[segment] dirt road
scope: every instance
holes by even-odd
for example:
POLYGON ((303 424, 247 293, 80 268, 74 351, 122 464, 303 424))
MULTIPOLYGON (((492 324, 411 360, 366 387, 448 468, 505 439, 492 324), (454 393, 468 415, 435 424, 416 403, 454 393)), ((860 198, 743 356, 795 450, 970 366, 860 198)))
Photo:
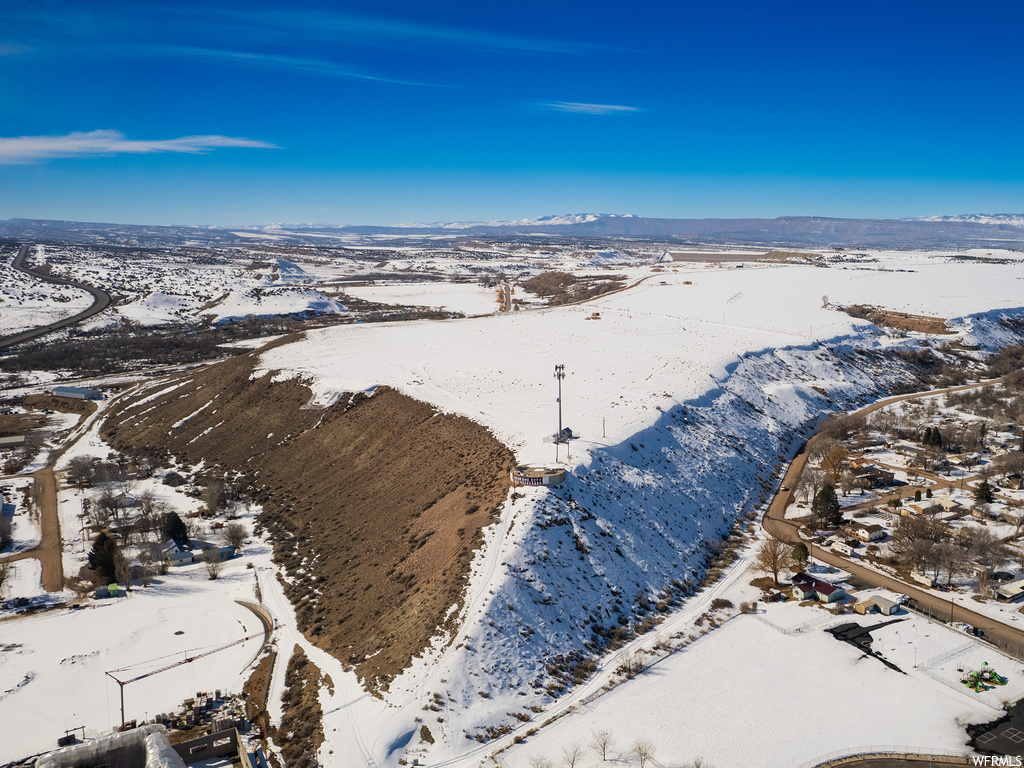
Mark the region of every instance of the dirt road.
POLYGON ((39 544, 32 549, 1 559, 11 562, 27 559, 36 559, 40 562, 42 570, 42 587, 48 592, 60 592, 64 586, 64 579, 62 559, 62 545, 57 504, 57 494, 56 479, 51 465, 37 471, 32 475, 35 485, 34 495, 40 515, 41 538, 39 544))

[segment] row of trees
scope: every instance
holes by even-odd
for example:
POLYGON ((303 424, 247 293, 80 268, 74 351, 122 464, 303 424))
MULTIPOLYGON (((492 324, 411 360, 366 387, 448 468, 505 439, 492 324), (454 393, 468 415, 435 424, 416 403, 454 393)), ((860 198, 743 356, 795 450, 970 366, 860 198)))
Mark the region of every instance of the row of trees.
MULTIPOLYGON (((617 751, 610 731, 601 731, 593 733, 589 747, 604 762, 610 761, 613 752, 617 752, 616 762, 636 761, 640 768, 645 768, 650 763, 655 761, 655 748, 653 742, 646 738, 637 738, 626 751, 617 751)), ((582 764, 585 757, 585 748, 578 742, 562 746, 561 760, 557 764, 545 756, 532 757, 529 762, 532 768, 554 768, 558 765, 568 768, 577 768, 582 764)), ((679 768, 711 768, 702 759, 698 758, 683 765, 679 768)))
POLYGON ((959 575, 969 572, 974 562, 983 565, 988 569, 996 569, 1018 558, 1024 569, 1024 552, 1017 552, 1009 547, 995 534, 984 528, 966 528, 953 531, 945 525, 920 516, 902 516, 896 521, 888 551, 896 562, 932 576, 936 581, 944 572, 947 586, 959 575))
MULTIPOLYGON (((166 573, 170 564, 160 545, 154 542, 147 542, 138 548, 138 567, 133 570, 124 549, 108 531, 101 531, 95 540, 88 557, 88 566, 103 583, 116 583, 128 585, 136 578, 141 579, 144 585, 148 585, 156 573, 166 573)), ((240 549, 247 535, 246 528, 240 523, 234 522, 227 525, 222 532, 222 539, 226 545, 236 550, 240 549)), ((222 570, 223 560, 218 547, 208 546, 203 549, 202 560, 211 579, 216 579, 222 570)), ((176 513, 169 513, 164 520, 164 528, 169 538, 179 542, 185 526, 176 513)))

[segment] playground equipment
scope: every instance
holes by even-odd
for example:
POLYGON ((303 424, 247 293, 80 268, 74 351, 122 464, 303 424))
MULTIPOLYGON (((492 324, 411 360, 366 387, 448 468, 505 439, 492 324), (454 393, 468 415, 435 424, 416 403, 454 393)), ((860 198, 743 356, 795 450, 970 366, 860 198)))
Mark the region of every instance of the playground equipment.
POLYGON ((977 693, 992 689, 996 686, 1006 685, 1008 681, 1006 677, 999 675, 994 668, 990 667, 987 662, 983 662, 982 668, 964 674, 960 681, 969 688, 977 693))

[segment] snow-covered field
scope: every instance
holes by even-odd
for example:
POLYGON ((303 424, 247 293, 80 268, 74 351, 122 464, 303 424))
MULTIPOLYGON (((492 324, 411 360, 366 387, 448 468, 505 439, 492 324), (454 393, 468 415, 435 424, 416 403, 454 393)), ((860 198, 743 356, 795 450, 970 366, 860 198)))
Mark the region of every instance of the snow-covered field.
MULTIPOLYGON (((469 739, 488 726, 517 725, 506 715, 538 699, 530 687, 551 654, 578 648, 589 636, 589 627, 632 615, 635 594, 651 596, 674 576, 687 579, 704 549, 739 513, 758 510, 766 471, 791 450, 793 434, 812 425, 824 411, 869 400, 895 371, 859 365, 853 348, 875 350, 916 341, 888 339, 868 325, 824 305, 823 295, 831 302, 886 304, 907 312, 953 316, 1021 305, 1013 281, 1024 275, 1019 263, 1006 268, 1003 286, 992 291, 995 272, 973 277, 965 265, 912 257, 893 258, 889 271, 794 266, 694 267, 655 274, 634 289, 578 306, 451 322, 330 328, 309 333, 304 341, 264 353, 262 368, 280 379, 302 374, 320 391, 369 390, 381 383, 486 424, 525 461, 553 461, 554 445, 544 440, 557 426, 555 363, 567 366, 562 392, 563 420, 579 436, 559 456, 573 471, 566 484, 551 493, 530 493, 492 535, 479 559, 472 579, 463 630, 447 649, 438 648, 392 684, 389 704, 374 717, 377 740, 365 748, 377 761, 400 754, 389 746, 412 726, 417 702, 442 688, 450 709, 430 759, 481 754, 469 739), (522 639, 525 628, 534 628, 542 643, 522 639)), ((880 670, 866 683, 848 682, 891 700, 913 694, 935 708, 924 688, 889 687, 880 670)), ((946 734, 935 743, 961 745, 965 736, 953 721, 962 710, 946 708, 929 727, 946 734)), ((776 707, 777 718, 763 717, 764 729, 788 733, 793 709, 776 707)), ((706 705, 713 709, 729 698, 710 686, 706 705)), ((898 730, 895 724, 869 736, 873 744, 898 730)), ((838 743, 824 738, 810 747, 823 753, 838 743)), ((961 323, 965 333, 981 333, 969 317, 961 323)), ((803 758, 790 751, 779 757, 788 764, 803 758)), ((867 708, 865 698, 855 701, 852 716, 867 708)), ((666 672, 666 685, 687 686, 666 672)), ((865 735, 849 735, 849 743, 864 743, 865 735)), ((802 685, 813 688, 816 678, 802 677, 802 685)), ((933 738, 926 728, 920 743, 933 738)))
POLYGON ((47 283, 10 267, 15 251, 8 258, 0 258, 0 336, 12 334, 40 325, 45 325, 72 315, 89 307, 93 298, 86 292, 76 288, 47 283))
POLYGON ((365 286, 355 286, 346 289, 346 293, 364 300, 386 304, 421 306, 443 308, 449 311, 460 312, 470 316, 495 313, 497 306, 497 290, 493 288, 486 288, 476 284, 441 282, 443 283, 425 283, 365 286))
MULTIPOLYGON (((858 355, 920 340, 894 339, 834 308, 835 303, 867 303, 907 312, 963 318, 960 338, 983 343, 1002 330, 996 315, 972 319, 972 313, 1020 309, 1024 264, 974 264, 919 254, 873 254, 871 260, 845 265, 661 265, 614 265, 639 286, 579 306, 508 313, 462 320, 337 326, 308 332, 305 339, 262 354, 261 369, 278 378, 308 377, 318 396, 389 385, 445 411, 461 413, 491 428, 524 461, 554 461, 556 447, 545 439, 558 427, 554 365, 565 364, 561 419, 578 437, 558 451, 570 474, 557 490, 525 489, 487 534, 475 558, 458 635, 441 638, 378 699, 361 692, 354 675, 302 637, 276 580, 266 544, 251 552, 267 601, 280 623, 278 649, 300 644, 336 687, 321 692, 327 740, 318 757, 325 766, 393 766, 414 755, 427 764, 473 765, 587 695, 597 693, 622 659, 602 658, 594 677, 556 700, 543 689, 544 670, 553 655, 582 648, 596 628, 640 623, 639 602, 656 601, 673 579, 699 581, 709 552, 735 521, 762 509, 772 472, 825 412, 870 401, 902 375, 898 363, 858 355), (491 744, 476 740, 488 727, 517 728, 491 744), (419 741, 420 723, 429 724, 435 744, 419 741), (444 711, 423 710, 436 693, 444 711)), ((992 707, 924 672, 901 676, 818 630, 788 635, 755 618, 739 616, 500 755, 513 768, 542 755, 559 761, 561 747, 606 726, 622 748, 647 736, 664 764, 701 757, 723 765, 742 757, 753 765, 792 765, 832 750, 891 743, 956 749, 966 742, 962 722, 991 718, 992 707), (820 717, 837 726, 797 733, 798 724, 820 717)), ((177 569, 130 599, 5 623, 2 641, 22 646, 0 656, 0 690, 7 691, 31 674, 29 684, 0 696, 0 723, 17 716, 26 736, 0 747, 0 760, 26 753, 76 719, 90 717, 90 728, 105 727, 116 690, 101 672, 199 645, 215 645, 255 631, 256 619, 231 601, 253 594, 248 552, 216 581, 177 569), (32 719, 63 681, 75 692, 48 725, 32 719), (74 673, 61 671, 60 660, 76 658, 74 673)), ((750 600, 749 549, 719 584, 666 612, 665 633, 691 629, 713 594, 750 600)), ((185 668, 197 677, 185 689, 238 688, 257 640, 214 656, 209 675, 196 663, 185 668)), ((146 688, 152 678, 126 688, 151 714, 184 698, 176 686, 146 688)), ((232 314, 230 280, 208 288, 187 311, 232 314)), ((370 288, 364 298, 407 302, 417 289, 435 307, 442 289, 425 285, 370 288)), ((312 291, 301 275, 279 263, 277 284, 312 291)), ((280 654, 272 693, 279 698, 287 653, 280 654)), ((906 666, 902 629, 899 642, 884 651, 906 666)), ((81 443, 81 451, 106 451, 94 433, 81 443)), ((66 522, 77 513, 73 495, 63 494, 66 522)), ((928 646, 930 659, 949 649, 945 638, 928 646)), ((307 273, 330 277, 343 268, 324 265, 307 273)), ((176 317, 181 307, 169 301, 153 309, 176 317)), ((919 624, 916 631, 938 637, 940 628, 919 624)), ((779 622, 802 620, 777 607, 779 622)), ((593 253, 573 258, 590 265, 593 253)))
POLYGON ((125 703, 129 719, 139 719, 173 709, 198 691, 217 689, 239 690, 239 679, 263 643, 262 626, 254 614, 231 600, 231 595, 252 600, 252 576, 242 563, 235 563, 214 582, 208 581, 202 565, 190 566, 191 573, 176 571, 147 589, 137 588, 129 597, 92 600, 81 610, 63 609, 4 623, 0 647, 0 717, 4 723, 5 738, 0 739, 0 761, 6 761, 51 748, 66 729, 84 725, 90 736, 120 725, 120 702, 118 685, 103 673, 126 667, 132 668, 117 676, 124 680, 153 671, 195 654, 256 634, 252 640, 125 686, 125 703))
MULTIPOLYGON (((650 740, 655 758, 665 765, 685 764, 699 757, 711 766, 756 765, 765 768, 791 768, 829 753, 895 745, 923 749, 964 750, 963 723, 993 720, 1001 703, 998 693, 976 694, 961 685, 962 691, 939 683, 906 664, 904 676, 817 628, 789 636, 752 616, 738 616, 684 649, 648 668, 630 683, 619 686, 587 703, 501 756, 507 768, 529 768, 537 757, 560 763, 564 748, 579 743, 585 748, 584 768, 603 764, 592 748, 593 734, 605 731, 612 735, 612 758, 635 762, 634 745, 640 739, 650 740)), ((902 644, 908 648, 932 634, 948 634, 958 643, 963 636, 917 618, 898 624, 902 644)), ((902 666, 908 652, 897 653, 888 642, 897 630, 893 626, 871 646, 902 666)), ((777 608, 771 605, 764 617, 771 620, 777 608)), ((876 623, 880 616, 860 623, 876 623)), ((1018 663, 1011 672, 1020 675, 1018 663)))

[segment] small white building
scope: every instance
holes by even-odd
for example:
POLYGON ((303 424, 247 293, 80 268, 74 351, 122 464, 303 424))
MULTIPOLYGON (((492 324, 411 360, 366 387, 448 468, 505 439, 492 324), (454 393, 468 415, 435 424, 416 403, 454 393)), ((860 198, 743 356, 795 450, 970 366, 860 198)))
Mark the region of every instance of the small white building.
POLYGON ((859 523, 853 523, 851 527, 860 540, 866 542, 876 541, 885 538, 886 532, 883 526, 876 524, 867 524, 859 523))
POLYGON ((164 557, 174 566, 189 564, 193 563, 193 551, 182 549, 173 541, 168 541, 163 544, 161 548, 164 557))

